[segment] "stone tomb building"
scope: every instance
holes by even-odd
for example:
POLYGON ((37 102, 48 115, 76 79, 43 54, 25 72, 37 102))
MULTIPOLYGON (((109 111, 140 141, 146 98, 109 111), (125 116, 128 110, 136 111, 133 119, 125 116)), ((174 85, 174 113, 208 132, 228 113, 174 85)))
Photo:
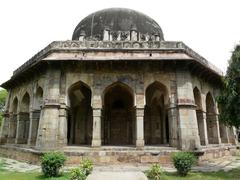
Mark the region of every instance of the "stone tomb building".
POLYGON ((151 18, 141 13, 128 9, 113 8, 99 11, 87 16, 78 24, 73 33, 72 40, 64 41, 54 41, 16 70, 10 80, 0 85, 8 90, 9 94, 6 102, 5 117, 1 130, 0 139, 1 143, 0 154, 32 161, 41 152, 51 150, 62 150, 72 157, 95 157, 94 161, 110 163, 117 161, 128 162, 129 158, 133 162, 160 162, 163 154, 179 150, 193 150, 204 156, 212 153, 215 158, 216 152, 220 152, 219 157, 235 150, 237 145, 235 129, 226 126, 218 121, 218 112, 216 98, 222 86, 221 81, 222 72, 213 65, 182 42, 165 41, 163 33, 159 25, 151 18))

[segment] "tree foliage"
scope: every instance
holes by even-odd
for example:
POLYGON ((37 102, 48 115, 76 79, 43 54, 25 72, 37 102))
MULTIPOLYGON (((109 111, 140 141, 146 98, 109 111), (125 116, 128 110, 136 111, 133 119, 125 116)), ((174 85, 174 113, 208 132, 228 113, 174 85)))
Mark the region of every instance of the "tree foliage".
POLYGON ((219 97, 218 96, 218 100, 220 111, 220 116, 219 116, 221 121, 228 125, 237 127, 238 129, 240 126, 240 45, 237 45, 234 50, 231 57, 227 71, 226 75, 223 80, 224 84, 224 88, 219 97))
POLYGON ((1 123, 3 119, 3 113, 5 105, 7 95, 7 91, 4 89, 0 89, 0 125, 1 127, 1 123))

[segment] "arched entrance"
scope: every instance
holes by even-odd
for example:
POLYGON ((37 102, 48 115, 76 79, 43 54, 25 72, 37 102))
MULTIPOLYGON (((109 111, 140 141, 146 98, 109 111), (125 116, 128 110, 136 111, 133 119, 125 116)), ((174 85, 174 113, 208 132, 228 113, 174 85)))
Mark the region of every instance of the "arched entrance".
POLYGON ((204 128, 203 112, 202 107, 202 103, 201 94, 198 88, 196 86, 193 91, 195 104, 197 106, 196 109, 196 113, 198 126, 198 130, 200 139, 200 144, 202 145, 206 145, 205 139, 204 128))
POLYGON ((209 92, 206 97, 206 116, 207 128, 208 138, 209 144, 217 144, 219 143, 218 136, 218 130, 216 114, 216 110, 214 101, 212 96, 209 92))
POLYGON ((133 109, 133 94, 131 90, 127 85, 120 83, 114 83, 114 84, 110 86, 105 90, 104 95, 104 108, 103 106, 104 112, 104 144, 107 145, 130 145, 134 143, 133 139, 134 133, 134 125, 135 125, 133 109))
POLYGON ((15 142, 22 144, 27 144, 29 134, 30 118, 30 112, 29 114, 30 108, 30 97, 28 93, 26 92, 23 97, 20 105, 19 120, 17 130, 17 141, 15 142))
POLYGON ((146 90, 146 102, 144 120, 144 134, 145 144, 147 145, 151 145, 168 144, 169 142, 169 128, 168 117, 166 107, 166 103, 167 91, 166 87, 162 84, 157 82, 155 82, 148 86, 146 90))
POLYGON ((92 117, 91 96, 91 91, 89 87, 87 87, 83 82, 79 82, 70 87, 69 91, 70 109, 68 115, 68 131, 67 135, 68 140, 68 144, 73 145, 73 144, 82 145, 89 145, 91 144, 92 136, 92 117))

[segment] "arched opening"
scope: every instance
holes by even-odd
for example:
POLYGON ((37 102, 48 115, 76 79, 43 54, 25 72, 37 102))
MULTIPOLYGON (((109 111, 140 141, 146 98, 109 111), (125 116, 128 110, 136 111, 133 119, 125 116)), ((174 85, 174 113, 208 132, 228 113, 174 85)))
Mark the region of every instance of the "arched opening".
POLYGON ((30 112, 29 114, 30 108, 30 97, 28 93, 26 92, 23 97, 20 105, 19 120, 17 129, 18 129, 17 139, 17 143, 24 144, 26 144, 28 139, 29 134, 30 116, 30 112))
POLYGON ((218 129, 217 125, 216 110, 214 101, 212 96, 209 92, 206 97, 206 115, 207 131, 209 144, 217 144, 219 143, 218 138, 218 129))
POLYGON ((200 144, 202 145, 206 145, 205 140, 204 127, 203 114, 202 107, 202 103, 201 94, 198 88, 196 86, 193 91, 195 104, 196 106, 196 115, 197 119, 198 129, 200 140, 200 144))
POLYGON ((91 89, 84 84, 85 83, 79 82, 70 87, 69 91, 70 109, 68 113, 68 130, 67 137, 69 146, 70 145, 89 145, 91 144, 92 136, 92 117, 91 96, 91 89))
MULTIPOLYGON (((229 143, 229 137, 228 128, 224 123, 224 122, 219 121, 219 129, 221 141, 221 143, 229 143)), ((217 104, 218 109, 218 113, 221 113, 221 106, 220 108, 219 104, 217 104)))
POLYGON ((9 125, 9 129, 8 142, 13 143, 15 141, 17 128, 17 121, 18 105, 18 101, 17 97, 15 97, 12 103, 11 110, 12 115, 10 119, 9 125))
POLYGON ((120 83, 114 83, 114 84, 110 86, 105 90, 104 97, 104 115, 103 144, 108 145, 131 145, 135 142, 133 140, 134 135, 134 131, 135 127, 133 102, 134 102, 133 94, 129 87, 127 85, 120 83))
POLYGON ((153 145, 168 144, 169 142, 169 126, 167 108, 167 89, 163 84, 156 82, 153 83, 147 87, 146 92, 146 102, 144 120, 144 134, 145 144, 148 145, 153 145))
POLYGON ((224 123, 223 123, 219 121, 219 129, 220 133, 221 143, 228 143, 229 140, 228 139, 227 128, 224 123))

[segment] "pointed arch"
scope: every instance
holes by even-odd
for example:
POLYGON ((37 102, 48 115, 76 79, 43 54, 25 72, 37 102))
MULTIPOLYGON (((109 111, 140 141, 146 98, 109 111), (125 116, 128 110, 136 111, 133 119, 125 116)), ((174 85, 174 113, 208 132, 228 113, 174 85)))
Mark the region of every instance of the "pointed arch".
POLYGON ((20 104, 19 108, 19 112, 18 117, 19 115, 17 126, 17 132, 16 143, 23 144, 27 144, 28 139, 29 135, 30 119, 30 96, 28 92, 25 92, 25 93, 22 98, 20 104))
POLYGON ((155 81, 146 88, 145 96, 146 98, 146 103, 144 115, 144 136, 145 142, 147 145, 160 144, 165 144, 169 143, 169 126, 167 108, 169 102, 168 95, 167 87, 161 83, 157 81, 155 81))
POLYGON ((216 109, 214 99, 211 93, 209 91, 206 96, 206 117, 207 131, 209 144, 217 144, 219 143, 218 138, 218 130, 216 114, 216 109))
POLYGON ((17 114, 18 110, 18 98, 16 97, 14 97, 11 107, 11 111, 13 114, 17 114))
POLYGON ((35 104, 35 108, 39 110, 40 110, 41 106, 42 106, 43 98, 43 91, 42 87, 38 86, 37 90, 36 91, 35 104))
POLYGON ((103 114, 104 118, 103 123, 103 144, 112 145, 127 145, 134 144, 135 129, 134 110, 134 97, 133 90, 127 85, 121 82, 115 82, 104 89, 103 94, 103 114))
POLYGON ((9 121, 9 125, 8 138, 8 143, 14 143, 15 141, 17 130, 17 116, 19 104, 18 98, 16 97, 14 97, 12 103, 11 102, 11 106, 10 110, 11 114, 9 121))
POLYGON ((91 144, 92 134, 92 109, 91 105, 92 93, 90 87, 81 81, 79 81, 70 86, 68 90, 68 96, 70 107, 70 109, 68 113, 68 123, 67 134, 68 144, 73 145, 71 144, 80 145, 89 145, 91 144))
POLYGON ((202 145, 206 145, 205 138, 205 133, 204 122, 205 124, 204 120, 202 108, 202 99, 200 91, 196 86, 193 90, 194 99, 196 107, 196 114, 198 127, 198 131, 200 139, 200 144, 202 145))

